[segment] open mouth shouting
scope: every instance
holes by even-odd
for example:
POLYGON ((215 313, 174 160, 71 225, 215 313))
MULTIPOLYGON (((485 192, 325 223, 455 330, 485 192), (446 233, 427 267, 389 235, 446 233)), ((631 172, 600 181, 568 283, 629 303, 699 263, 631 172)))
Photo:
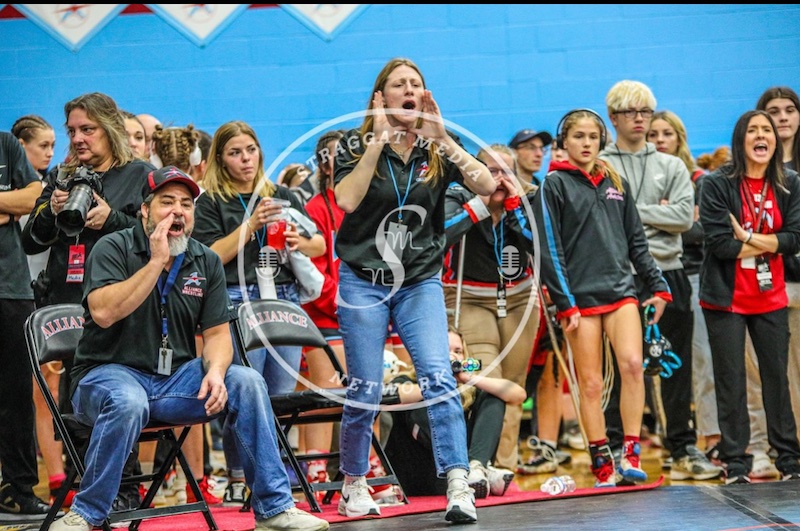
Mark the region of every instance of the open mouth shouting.
POLYGON ((754 154, 761 156, 769 154, 769 145, 765 142, 756 142, 753 147, 754 154))
POLYGON ((185 230, 185 223, 183 218, 175 218, 168 231, 168 236, 175 237, 183 235, 185 230))

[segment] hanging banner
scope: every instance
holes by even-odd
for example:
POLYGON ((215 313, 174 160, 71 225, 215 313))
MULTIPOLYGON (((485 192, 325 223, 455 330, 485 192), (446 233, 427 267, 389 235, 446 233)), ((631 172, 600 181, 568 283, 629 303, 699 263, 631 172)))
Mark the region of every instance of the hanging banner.
POLYGON ((214 4, 181 4, 177 5, 163 4, 144 4, 200 47, 204 47, 220 34, 238 15, 248 8, 249 4, 234 4, 230 5, 214 4))
POLYGON ((279 4, 279 6, 287 11, 323 39, 330 41, 370 5, 367 4, 279 4))
POLYGON ((92 37, 104 27, 129 4, 13 4, 14 7, 72 51, 76 52, 92 37))

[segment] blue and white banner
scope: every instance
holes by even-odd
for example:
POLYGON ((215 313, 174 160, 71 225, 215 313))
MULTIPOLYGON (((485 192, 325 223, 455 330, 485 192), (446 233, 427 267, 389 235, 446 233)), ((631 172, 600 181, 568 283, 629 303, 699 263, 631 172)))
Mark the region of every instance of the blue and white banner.
POLYGON ((317 34, 324 39, 330 41, 368 7, 368 4, 278 4, 284 9, 317 34))
POLYGON ((207 45, 217 36, 240 14, 247 9, 250 4, 233 4, 229 5, 217 4, 144 4, 200 47, 207 45))
POLYGON ((129 4, 14 4, 15 8, 21 12, 28 18, 74 52, 79 50, 85 43, 105 26, 129 4))

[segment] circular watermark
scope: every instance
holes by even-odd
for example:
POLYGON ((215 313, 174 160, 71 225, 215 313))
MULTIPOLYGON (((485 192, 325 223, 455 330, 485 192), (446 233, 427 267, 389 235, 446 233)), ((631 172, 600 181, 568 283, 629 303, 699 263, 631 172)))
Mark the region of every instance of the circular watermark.
MULTIPOLYGON (((529 266, 533 272, 529 279, 530 291, 524 312, 511 337, 503 346, 497 357, 484 367, 470 381, 436 397, 412 403, 385 405, 346 399, 337 394, 310 381, 282 357, 265 333, 258 326, 253 329, 272 358, 284 370, 290 373, 303 385, 340 404, 377 411, 401 411, 425 407, 448 400, 461 393, 464 386, 471 386, 498 367, 524 332, 533 312, 537 310, 536 321, 538 327, 538 310, 541 304, 538 288, 540 275, 540 244, 532 209, 527 196, 517 184, 522 206, 530 227, 530 237, 533 248, 533 258, 513 246, 506 246, 502 248, 503 261, 498 266, 500 274, 505 279, 519 277, 529 266)), ((397 254, 397 240, 391 241, 392 236, 385 230, 388 216, 401 210, 413 214, 423 223, 428 219, 428 212, 420 205, 404 205, 390 211, 384 218, 384 224, 376 228, 375 243, 392 274, 392 280, 386 295, 379 301, 368 306, 353 305, 343 299, 337 291, 337 305, 363 310, 385 303, 402 288, 405 277, 403 262, 397 254)), ((316 140, 320 135, 342 124, 377 114, 375 110, 362 110, 327 120, 301 135, 281 152, 264 171, 264 179, 269 180, 278 173, 292 153, 312 139, 316 140)), ((507 171, 514 172, 491 148, 490 144, 460 125, 436 115, 416 111, 417 125, 423 120, 440 121, 446 128, 471 141, 484 150, 507 171)), ((243 302, 251 302, 246 278, 245 267, 254 267, 244 261, 244 247, 249 238, 243 217, 239 233, 237 260, 237 271, 243 302)), ((371 389, 380 389, 382 393, 396 393, 402 385, 385 382, 345 381, 342 375, 337 375, 330 383, 337 385, 364 385, 371 389)), ((472 157, 465 159, 459 155, 459 161, 452 155, 447 158, 464 172, 462 165, 474 164, 472 157)), ((355 142, 366 144, 373 141, 387 141, 382 137, 378 139, 365 135, 363 139, 359 135, 355 142)), ((245 212, 251 212, 259 199, 259 193, 253 193, 245 212)), ((428 147, 433 140, 418 136, 414 146, 428 147)), ((409 115, 409 111, 400 109, 380 109, 381 113, 409 115)), ((259 190, 263 183, 256 183, 255 192, 259 190)), ((404 131, 389 136, 405 135, 404 131)), ((445 327, 441 333, 448 333, 445 327)))

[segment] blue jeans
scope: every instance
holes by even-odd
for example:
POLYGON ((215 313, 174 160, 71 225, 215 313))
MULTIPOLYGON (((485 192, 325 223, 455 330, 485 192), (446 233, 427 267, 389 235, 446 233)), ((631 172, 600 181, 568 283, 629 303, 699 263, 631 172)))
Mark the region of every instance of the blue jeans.
MULTIPOLYGON (((247 357, 253 367, 265 380, 269 394, 282 394, 295 391, 302 354, 302 347, 296 346, 272 347, 280 360, 266 348, 256 349, 247 353, 247 357), (291 370, 285 368, 281 362, 288 364, 291 370)), ((225 421, 223 429, 223 448, 227 466, 231 476, 238 479, 242 477, 242 465, 229 423, 225 421)), ((295 283, 275 285, 279 299, 286 300, 300 305, 298 289, 295 283)), ((229 286, 227 290, 231 300, 235 307, 240 306, 244 300, 244 294, 239 286, 229 286)), ((247 285, 247 297, 251 300, 260 298, 260 293, 257 285, 247 285)), ((238 353, 234 352, 234 363, 242 363, 238 353)))
POLYGON ((468 469, 466 427, 459 394, 449 359, 448 327, 442 285, 438 275, 410 286, 401 288, 389 298, 391 287, 371 283, 356 276, 346 264, 341 262, 339 288, 341 300, 337 310, 344 344, 349 382, 341 426, 341 472, 350 476, 364 476, 369 470, 369 456, 373 421, 378 411, 383 380, 383 353, 390 319, 411 356, 425 401, 420 403, 420 407, 427 405, 437 477, 444 477, 447 471, 458 468, 468 469))
MULTIPOLYGON (((118 364, 101 365, 91 370, 81 381, 72 398, 73 407, 81 422, 94 426, 85 459, 86 473, 71 508, 93 525, 100 525, 109 513, 120 483, 124 464, 143 427, 152 419, 176 424, 208 422, 204 407, 205 400, 197 400, 203 374, 202 359, 198 358, 184 364, 170 376, 149 374, 118 364)), ((263 379, 253 369, 232 365, 226 373, 225 382, 228 391, 227 418, 232 424, 247 480, 251 487, 254 512, 257 519, 269 518, 294 506, 288 477, 280 459, 272 409, 263 379)))

